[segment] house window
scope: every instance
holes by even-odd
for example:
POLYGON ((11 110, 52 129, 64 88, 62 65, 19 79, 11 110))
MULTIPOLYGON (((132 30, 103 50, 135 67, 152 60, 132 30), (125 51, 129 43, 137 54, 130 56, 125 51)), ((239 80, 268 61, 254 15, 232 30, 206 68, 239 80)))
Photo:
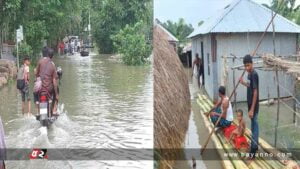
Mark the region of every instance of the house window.
POLYGON ((207 55, 207 65, 208 71, 208 75, 210 75, 210 56, 208 52, 207 55))

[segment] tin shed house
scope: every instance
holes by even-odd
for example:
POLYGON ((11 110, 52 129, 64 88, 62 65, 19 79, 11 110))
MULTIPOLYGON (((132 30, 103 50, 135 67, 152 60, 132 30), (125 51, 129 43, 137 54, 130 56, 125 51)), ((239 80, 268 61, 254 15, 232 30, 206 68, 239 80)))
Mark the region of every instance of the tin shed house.
MULTIPOLYGON (((217 14, 207 20, 188 37, 192 40, 192 56, 194 60, 196 53, 198 53, 204 64, 205 89, 209 96, 215 100, 218 96, 218 86, 225 85, 227 89, 227 95, 229 96, 233 90, 234 86, 233 82, 237 83, 239 78, 244 70, 235 70, 235 78, 233 78, 233 72, 232 67, 243 64, 242 61, 243 56, 252 53, 256 47, 259 40, 271 20, 273 12, 269 9, 250 0, 235 0, 217 14), (237 57, 232 60, 232 53, 237 57)), ((273 39, 273 26, 270 26, 256 54, 273 53, 274 49, 273 41, 275 46, 276 55, 286 56, 287 55, 295 55, 297 51, 297 45, 298 33, 300 33, 300 26, 277 14, 273 20, 275 36, 273 39)), ((261 100, 271 98, 276 98, 277 94, 275 77, 275 73, 271 71, 257 70, 259 77, 259 95, 261 100)), ((280 71, 280 86, 286 90, 281 90, 280 96, 285 97, 290 96, 294 89, 294 79, 289 75, 280 71)), ((246 88, 240 85, 237 90, 236 101, 246 101, 246 88)), ((262 60, 258 58, 253 60, 255 62, 262 60)), ((247 80, 247 72, 243 79, 247 80)))

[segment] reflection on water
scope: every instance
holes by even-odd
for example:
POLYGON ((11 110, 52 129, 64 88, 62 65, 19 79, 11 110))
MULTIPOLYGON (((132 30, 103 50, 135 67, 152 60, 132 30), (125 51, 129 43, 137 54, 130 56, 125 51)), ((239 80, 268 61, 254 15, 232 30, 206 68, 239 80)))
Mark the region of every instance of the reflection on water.
MULTIPOLYGON (((109 61, 108 56, 102 55, 95 55, 84 58, 76 55, 63 58, 56 59, 56 65, 62 67, 63 71, 62 83, 60 87, 60 112, 64 112, 49 130, 41 129, 38 122, 32 117, 24 118, 21 115, 20 104, 20 97, 15 88, 15 83, 0 90, 1 94, 0 110, 2 119, 6 133, 6 138, 7 146, 11 148, 30 148, 37 147, 60 148, 153 148, 153 94, 152 83, 153 83, 151 66, 145 66, 137 67, 127 66, 109 61)), ((8 167, 17 168, 45 168, 135 168, 152 168, 152 162, 148 161, 74 161, 46 161, 42 162, 30 161, 23 161, 21 162, 8 162, 8 167)))
MULTIPOLYGON (((188 131, 187 130, 184 148, 189 149, 199 149, 198 154, 197 151, 185 151, 185 157, 186 161, 176 161, 174 168, 175 169, 193 169, 192 161, 192 157, 196 157, 196 169, 208 169, 212 168, 216 169, 220 169, 222 168, 221 163, 220 161, 212 160, 201 160, 200 149, 202 147, 201 144, 204 144, 208 136, 208 130, 205 125, 201 115, 200 116, 200 111, 199 107, 196 102, 196 98, 197 98, 199 92, 203 92, 204 91, 198 89, 198 87, 196 79, 192 78, 191 77, 191 71, 188 69, 186 69, 186 73, 189 79, 189 87, 191 95, 191 97, 192 111, 190 115, 188 131)), ((218 159, 219 154, 215 153, 211 153, 209 158, 212 159, 218 159)), ((207 148, 215 148, 211 140, 207 146, 207 148)))

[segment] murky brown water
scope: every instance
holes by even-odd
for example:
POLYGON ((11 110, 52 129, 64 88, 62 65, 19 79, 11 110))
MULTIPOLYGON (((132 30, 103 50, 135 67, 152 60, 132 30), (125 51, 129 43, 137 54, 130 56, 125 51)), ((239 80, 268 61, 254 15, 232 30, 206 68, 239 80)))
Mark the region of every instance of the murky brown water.
MULTIPOLYGON (((26 118, 22 117, 20 96, 16 90, 15 84, 12 84, 0 90, 1 95, 0 100, 0 111, 6 134, 6 143, 8 148, 31 148, 35 147, 60 148, 153 148, 153 82, 151 65, 138 67, 128 66, 110 61, 106 55, 95 55, 83 58, 78 55, 55 59, 56 65, 61 66, 64 72, 60 89, 60 111, 64 113, 59 118, 49 130, 42 129, 37 121, 32 117, 26 118)), ((152 161, 46 161, 42 162, 28 161, 17 162, 9 161, 7 163, 8 168, 79 168, 147 168, 153 168, 152 161)))

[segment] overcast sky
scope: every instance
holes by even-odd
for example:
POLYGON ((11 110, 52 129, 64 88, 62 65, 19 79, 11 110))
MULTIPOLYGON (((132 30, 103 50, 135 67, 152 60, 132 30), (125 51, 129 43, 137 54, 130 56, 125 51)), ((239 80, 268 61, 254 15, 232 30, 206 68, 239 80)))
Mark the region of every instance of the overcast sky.
MULTIPOLYGON (((233 0, 154 0, 154 18, 158 18, 160 21, 164 22, 167 20, 177 21, 180 18, 184 18, 187 23, 191 23, 195 28, 199 22, 199 21, 204 20, 213 15, 216 11, 220 10, 229 4, 233 0)), ((270 4, 272 0, 253 0, 256 2, 260 4, 264 3, 270 5, 270 4)), ((296 4, 300 4, 300 0, 297 0, 296 4)))

